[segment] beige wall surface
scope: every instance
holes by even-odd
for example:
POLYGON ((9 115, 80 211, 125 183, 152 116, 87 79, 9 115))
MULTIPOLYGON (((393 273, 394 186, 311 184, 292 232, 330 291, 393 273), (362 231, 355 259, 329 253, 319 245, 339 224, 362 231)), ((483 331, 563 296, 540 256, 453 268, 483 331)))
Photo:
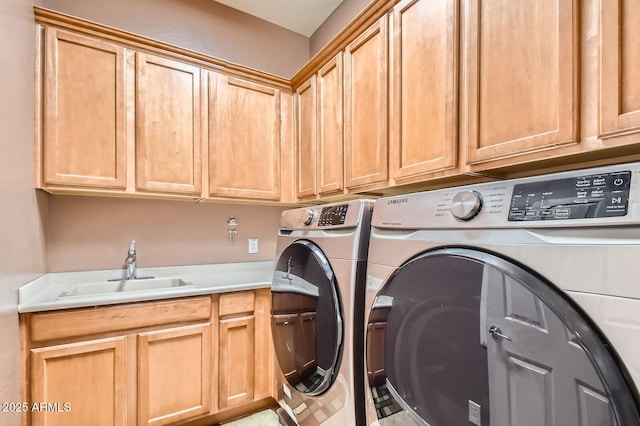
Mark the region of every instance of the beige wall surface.
POLYGON ((371 0, 344 0, 340 5, 310 37, 310 44, 309 51, 310 57, 314 56, 320 50, 334 37, 343 29, 361 12, 373 1, 371 0))
MULTIPOLYGON (((33 0, 1 0, 0 5, 0 55, 3 64, 0 68, 0 149, 0 197, 2 201, 0 211, 0 339, 0 402, 20 402, 20 353, 17 308, 18 297, 16 289, 45 271, 45 241, 43 225, 47 207, 47 198, 36 194, 34 187, 33 148, 34 142, 34 61, 35 29, 32 8, 33 0)), ((0 426, 20 426, 20 414, 0 411, 0 426)))
POLYGON ((283 77, 291 78, 309 59, 309 39, 299 34, 210 0, 108 0, 45 0, 45 7, 64 13, 155 39, 283 77))
POLYGON ((47 246, 47 263, 49 272, 112 269, 124 268, 130 240, 136 240, 138 268, 251 261, 274 260, 278 225, 283 208, 277 207, 186 202, 181 201, 138 200, 73 196, 50 196, 49 203, 47 246), (238 220, 237 245, 229 246, 227 221, 232 216, 238 220), (259 254, 248 254, 248 240, 251 236, 259 239, 259 254))

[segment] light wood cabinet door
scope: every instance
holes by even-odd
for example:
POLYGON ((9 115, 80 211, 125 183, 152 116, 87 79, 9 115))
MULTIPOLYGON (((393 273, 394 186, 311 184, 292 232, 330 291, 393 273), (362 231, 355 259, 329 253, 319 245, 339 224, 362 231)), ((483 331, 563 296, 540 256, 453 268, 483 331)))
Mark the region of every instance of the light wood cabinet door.
POLYGON ((296 147, 296 194, 297 198, 308 198, 317 195, 316 184, 316 120, 317 114, 316 91, 316 77, 314 74, 310 79, 299 87, 295 93, 297 118, 296 123, 297 130, 296 138, 297 142, 296 147))
POLYGON ((317 95, 318 99, 317 116, 317 150, 318 154, 317 167, 317 189, 319 194, 324 195, 342 191, 344 187, 344 124, 343 67, 343 54, 340 52, 319 70, 317 77, 317 95))
POLYGON ((259 400, 267 397, 271 397, 277 400, 277 394, 275 374, 274 349, 271 326, 271 292, 269 288, 255 290, 255 308, 254 312, 255 320, 255 375, 254 400, 259 400))
POLYGON ((577 142, 578 106, 578 34, 578 2, 574 0, 551 0, 547 1, 529 0, 516 1, 508 0, 469 0, 467 4, 466 57, 466 129, 468 163, 472 164, 548 149, 577 142))
POLYGON ((223 75, 209 72, 209 195, 217 197, 235 197, 274 200, 280 200, 280 91, 270 87, 223 75))
POLYGON ((387 20, 384 16, 347 46, 344 57, 345 123, 345 174, 347 189, 386 181, 388 177, 388 90, 387 86, 388 76, 388 53, 387 20))
POLYGON ((208 413, 210 409, 211 389, 211 368, 212 352, 210 323, 142 333, 138 334, 138 426, 147 425, 162 425, 208 413))
POLYGON ((126 348, 124 336, 105 339, 53 346, 31 350, 31 399, 33 403, 47 402, 59 405, 46 408, 41 411, 31 410, 31 426, 125 426, 127 422, 126 348))
POLYGON ((124 189, 126 185, 126 70, 125 49, 108 43, 46 27, 45 40, 44 86, 44 112, 43 123, 44 135, 42 175, 44 185, 78 186, 92 188, 124 189))
POLYGON ((393 8, 393 40, 391 82, 393 87, 391 103, 392 113, 390 144, 392 177, 396 179, 449 169, 457 165, 456 157, 458 140, 457 136, 458 34, 458 0, 403 0, 393 8))
POLYGON ((252 315, 244 317, 220 320, 219 331, 219 408, 224 409, 250 402, 254 400, 255 377, 255 317, 252 315))
POLYGON ((202 143, 201 134, 200 69, 184 63, 138 52, 136 58, 136 190, 195 195, 201 195, 201 153, 202 143))
POLYGON ((627 0, 618 0, 614 1, 602 1, 601 6, 601 29, 602 33, 600 50, 601 60, 601 111, 600 136, 611 136, 623 133, 637 132, 640 128, 640 80, 637 73, 640 68, 640 44, 637 39, 640 22, 640 5, 637 1, 627 0))

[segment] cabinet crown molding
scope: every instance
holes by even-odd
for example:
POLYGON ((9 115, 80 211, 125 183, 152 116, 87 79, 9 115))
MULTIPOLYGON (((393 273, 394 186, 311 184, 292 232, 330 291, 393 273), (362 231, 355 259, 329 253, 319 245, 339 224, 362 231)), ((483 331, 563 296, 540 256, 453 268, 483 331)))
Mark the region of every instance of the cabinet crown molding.
POLYGON ((35 23, 45 26, 68 30, 78 34, 99 38, 147 53, 155 54, 185 62, 214 71, 223 72, 228 75, 263 83, 288 92, 292 92, 290 80, 285 78, 230 62, 194 51, 133 33, 108 26, 38 6, 34 6, 35 23))

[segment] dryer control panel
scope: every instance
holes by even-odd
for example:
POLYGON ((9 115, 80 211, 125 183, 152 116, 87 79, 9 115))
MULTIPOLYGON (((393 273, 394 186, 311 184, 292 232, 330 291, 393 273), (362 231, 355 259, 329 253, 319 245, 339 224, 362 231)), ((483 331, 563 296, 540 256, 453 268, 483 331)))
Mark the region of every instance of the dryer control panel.
POLYGON ((376 201, 372 221, 372 227, 394 229, 428 229, 513 228, 572 227, 640 224, 640 162, 631 163, 508 180, 498 180, 491 182, 381 198, 376 201))
POLYGON ((627 214, 630 189, 631 174, 629 170, 615 172, 603 173, 560 179, 528 182, 514 185, 511 200, 508 216, 508 221, 529 221, 575 219, 597 218, 623 216, 627 214))

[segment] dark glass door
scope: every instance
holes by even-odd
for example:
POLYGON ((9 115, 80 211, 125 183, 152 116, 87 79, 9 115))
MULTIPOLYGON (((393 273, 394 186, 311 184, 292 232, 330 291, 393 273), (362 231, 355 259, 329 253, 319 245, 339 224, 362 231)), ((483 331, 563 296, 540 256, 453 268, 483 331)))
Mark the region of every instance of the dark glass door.
POLYGON ((395 272, 376 297, 367 326, 367 369, 370 392, 381 424, 394 423, 439 426, 468 424, 497 426, 582 425, 640 425, 637 409, 635 388, 628 382, 623 368, 593 324, 560 292, 541 278, 502 258, 476 250, 451 248, 426 252, 403 265, 395 272))
POLYGON ((336 279, 328 260, 318 246, 308 240, 297 240, 285 249, 277 262, 272 285, 272 330, 276 355, 284 376, 291 386, 300 392, 315 395, 321 394, 329 388, 337 375, 342 354, 343 328, 343 313, 336 279))

